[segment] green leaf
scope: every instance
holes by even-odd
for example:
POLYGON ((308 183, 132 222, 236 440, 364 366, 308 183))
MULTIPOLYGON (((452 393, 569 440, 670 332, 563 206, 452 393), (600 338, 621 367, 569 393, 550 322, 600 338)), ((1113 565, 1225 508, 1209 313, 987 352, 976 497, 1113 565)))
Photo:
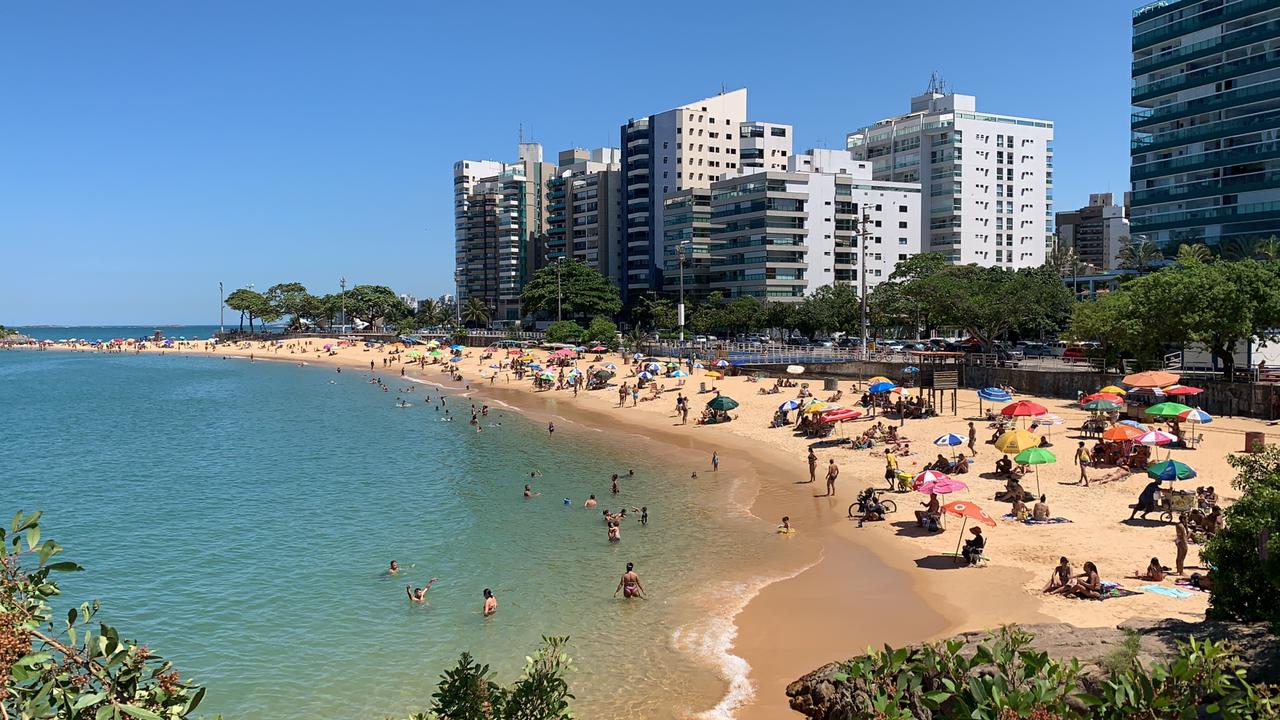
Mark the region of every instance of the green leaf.
POLYGON ((59 572, 82 572, 84 568, 73 562, 67 561, 49 564, 48 567, 49 570, 59 572))
POLYGON ((48 661, 52 658, 52 654, 47 651, 37 651, 23 656, 16 661, 15 665, 23 667, 33 667, 48 661))
POLYGON ((99 692, 81 696, 72 706, 72 711, 77 711, 101 701, 106 698, 106 693, 99 692))
POLYGON ((26 534, 26 538, 29 550, 34 550, 37 545, 39 544, 41 532, 39 526, 32 526, 27 529, 26 534))
POLYGON ((952 696, 952 693, 943 691, 928 693, 924 696, 931 702, 940 705, 952 696))
POLYGON ((120 708, 125 714, 140 720, 163 720, 162 716, 152 711, 130 705, 121 705, 120 708))
POLYGON ((101 707, 95 712, 95 720, 106 720, 119 716, 114 706, 109 704, 101 707))

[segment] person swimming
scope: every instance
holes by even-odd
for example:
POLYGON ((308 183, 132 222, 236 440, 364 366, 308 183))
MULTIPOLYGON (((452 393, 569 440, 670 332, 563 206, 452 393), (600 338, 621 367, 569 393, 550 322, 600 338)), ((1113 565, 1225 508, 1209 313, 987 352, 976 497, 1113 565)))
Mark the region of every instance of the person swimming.
POLYGON ((412 602, 417 603, 421 603, 425 602, 426 594, 438 578, 432 577, 425 586, 417 588, 412 588, 411 585, 406 585, 405 588, 407 595, 412 602))
POLYGON ((618 586, 615 590, 614 596, 616 597, 618 592, 622 590, 624 598, 639 598, 644 599, 643 594, 644 590, 638 576, 634 571, 634 565, 631 561, 626 564, 626 572, 622 575, 618 586))
POLYGON ((588 499, 588 500, 584 502, 584 508, 593 508, 597 506, 597 501, 595 495, 591 494, 588 499))
POLYGON ((524 497, 529 498, 538 496, 542 493, 535 493, 532 488, 530 484, 525 484, 524 489, 524 497))
POLYGON ((400 567, 397 561, 393 559, 390 562, 389 568, 386 575, 395 575, 399 573, 400 567))
POLYGON ((483 611, 483 616, 490 616, 497 612, 498 604, 496 598, 489 588, 485 588, 483 591, 484 602, 483 611))

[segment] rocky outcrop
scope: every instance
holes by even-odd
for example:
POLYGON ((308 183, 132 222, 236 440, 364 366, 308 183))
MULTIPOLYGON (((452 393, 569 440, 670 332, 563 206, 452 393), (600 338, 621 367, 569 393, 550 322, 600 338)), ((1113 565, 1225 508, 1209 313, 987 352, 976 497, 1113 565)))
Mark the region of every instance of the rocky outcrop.
MULTIPOLYGON (((1140 639, 1137 661, 1145 665, 1159 661, 1166 661, 1175 655, 1177 644, 1192 636, 1202 640, 1231 641, 1245 665, 1250 682, 1280 682, 1280 637, 1270 634, 1265 624, 1242 624, 1215 622, 1190 623, 1176 620, 1132 621, 1115 628, 1079 628, 1064 624, 1042 624, 1021 626, 1034 636, 1031 646, 1058 659, 1078 658, 1082 665, 1080 680, 1085 686, 1104 675, 1098 663, 1123 646, 1129 631, 1137 632, 1140 639)), ((793 709, 815 720, 851 720, 872 716, 867 689, 859 686, 857 678, 847 681, 836 678, 842 664, 831 662, 790 684, 786 691, 793 709)), ((968 653, 989 634, 984 631, 964 633, 955 637, 966 641, 968 653)), ((930 720, 931 713, 916 697, 911 700, 913 717, 930 720)))

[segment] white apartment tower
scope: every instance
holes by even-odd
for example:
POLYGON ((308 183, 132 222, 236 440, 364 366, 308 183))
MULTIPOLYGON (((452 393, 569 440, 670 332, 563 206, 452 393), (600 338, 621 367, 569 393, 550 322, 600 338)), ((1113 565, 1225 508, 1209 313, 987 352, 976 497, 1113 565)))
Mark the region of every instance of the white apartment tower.
POLYGON ((922 189, 920 209, 924 251, 945 254, 953 263, 1014 268, 1037 266, 1044 262, 1047 245, 1052 242, 1052 203, 1053 125, 1050 121, 977 112, 975 96, 939 92, 940 87, 931 87, 931 91, 912 99, 910 113, 882 120, 847 135, 847 147, 857 159, 870 161, 875 180, 920 183, 922 189))

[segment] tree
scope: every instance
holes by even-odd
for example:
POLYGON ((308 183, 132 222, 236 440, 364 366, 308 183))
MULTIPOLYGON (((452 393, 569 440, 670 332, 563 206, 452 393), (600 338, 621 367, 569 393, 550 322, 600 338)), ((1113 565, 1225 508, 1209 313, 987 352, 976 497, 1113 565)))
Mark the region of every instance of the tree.
POLYGON ((1157 261, 1163 258, 1163 254, 1155 243, 1149 240, 1140 240, 1136 241, 1127 241, 1116 255, 1120 268, 1136 270, 1140 272, 1146 272, 1157 261))
POLYGON ((1213 568, 1213 588, 1210 597, 1209 617, 1241 621, 1264 621, 1280 626, 1280 447, 1268 445, 1259 453, 1230 455, 1227 460, 1238 473, 1231 486, 1241 493, 1239 499, 1225 510, 1225 528, 1210 537, 1202 552, 1203 561, 1213 568))
POLYGON ((521 303, 525 314, 544 312, 553 315, 559 313, 568 318, 579 318, 601 315, 614 316, 622 307, 618 286, 584 262, 574 259, 559 262, 539 269, 524 287, 521 296, 521 303))
POLYGON ((688 324, 695 333, 704 334, 712 332, 723 326, 722 317, 722 310, 725 303, 723 294, 719 291, 712 291, 705 301, 694 308, 688 319, 688 324))
POLYGON ((742 333, 757 329, 763 326, 764 316, 764 308, 760 301, 751 296, 744 295, 736 298, 721 309, 720 314, 721 326, 725 328, 730 335, 742 333))
POLYGON ((272 308, 277 318, 286 316, 290 318, 287 329, 292 330, 301 329, 303 319, 309 314, 314 314, 313 306, 319 301, 300 283, 292 282, 273 285, 264 293, 264 298, 272 308))
POLYGON ((604 316, 596 316, 590 323, 585 333, 585 341, 605 346, 611 349, 616 349, 618 344, 618 328, 614 323, 604 316))
POLYGON ((134 641, 122 639, 118 630, 97 618, 100 606, 97 600, 70 607, 64 619, 54 620, 51 599, 61 594, 55 574, 83 570, 73 562, 53 560, 64 549, 52 539, 42 539, 39 512, 26 515, 18 511, 7 531, 0 526, 0 718, 135 718, 143 720, 185 718, 197 708, 206 690, 182 680, 172 665, 134 641))
POLYGON ((549 343, 561 344, 566 343, 575 344, 581 340, 586 331, 578 323, 568 320, 552 322, 544 334, 544 340, 549 343))
POLYGON ((358 285, 339 296, 340 302, 344 302, 347 313, 352 317, 365 322, 373 329, 378 329, 389 323, 393 324, 409 313, 409 309, 389 287, 377 285, 358 285))
POLYGON ((1205 245, 1201 243, 1184 243, 1179 245, 1175 257, 1177 264, 1186 264, 1194 262, 1202 263, 1209 262, 1213 257, 1212 251, 1205 245))
POLYGON ((914 282, 912 290, 923 308, 927 308, 931 318, 940 324, 963 328, 986 348, 1009 331, 1016 330, 1028 333, 1059 327, 1068 318, 1071 308, 1071 294, 1056 273, 1045 267, 1011 270, 973 265, 947 266, 932 275, 914 282))
POLYGON ((477 297, 470 297, 463 306, 461 312, 462 320, 469 325, 473 324, 477 326, 487 326, 490 319, 490 313, 489 308, 483 300, 477 297))
POLYGON ((636 326, 653 330, 675 328, 678 324, 677 311, 671 300, 664 298, 654 298, 647 296, 641 296, 634 305, 631 312, 632 323, 636 326))
POLYGON ((798 313, 804 317, 812 328, 822 333, 828 334, 839 331, 848 332, 860 332, 861 320, 861 301, 854 287, 847 283, 838 283, 819 287, 801 303, 798 313))
POLYGON ((445 309, 441 303, 436 300, 428 298, 419 302, 416 314, 418 323, 424 327, 433 327, 441 325, 448 321, 452 315, 447 315, 445 309))
POLYGON ((254 318, 261 317, 264 312, 274 312, 269 303, 261 294, 247 288, 241 288, 234 291, 227 296, 225 302, 226 306, 241 313, 240 332, 244 333, 244 322, 246 315, 249 321, 250 333, 254 333, 254 318))

